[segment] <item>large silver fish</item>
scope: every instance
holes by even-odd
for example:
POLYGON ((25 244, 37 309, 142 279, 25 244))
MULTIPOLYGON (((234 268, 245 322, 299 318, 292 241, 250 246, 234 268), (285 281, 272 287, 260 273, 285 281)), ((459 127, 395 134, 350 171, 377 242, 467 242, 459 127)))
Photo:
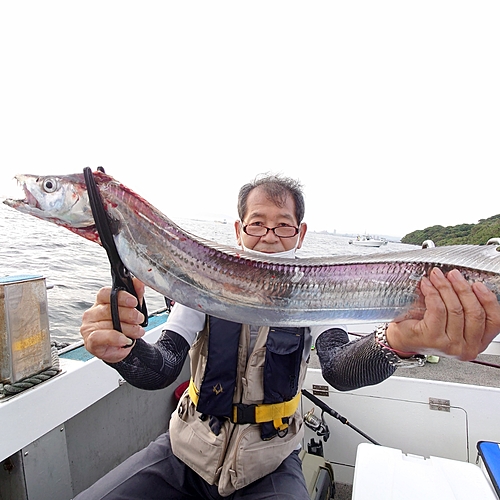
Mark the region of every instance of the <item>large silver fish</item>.
MULTIPOLYGON (((419 280, 433 267, 437 266, 446 271, 457 267, 469 281, 482 281, 500 297, 500 255, 495 246, 450 246, 362 256, 344 256, 296 259, 261 259, 235 248, 220 245, 195 236, 183 230, 140 196, 102 172, 96 172, 94 176, 107 213, 111 219, 114 238, 119 255, 129 271, 154 290, 187 306, 221 318, 254 325, 293 326, 371 321, 389 321, 407 314, 419 314, 419 280)), ((64 176, 17 175, 16 179, 24 188, 26 200, 4 200, 6 204, 20 211, 63 226, 92 241, 99 241, 89 203, 83 173, 64 176)))

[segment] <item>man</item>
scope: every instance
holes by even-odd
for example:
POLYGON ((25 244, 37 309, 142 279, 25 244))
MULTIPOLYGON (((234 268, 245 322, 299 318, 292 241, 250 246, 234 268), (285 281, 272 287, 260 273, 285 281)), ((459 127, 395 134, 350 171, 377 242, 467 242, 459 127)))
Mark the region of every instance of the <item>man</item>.
MULTIPOLYGON (((110 472, 76 499, 215 498, 243 498, 308 499, 308 495, 298 454, 302 430, 301 416, 297 408, 311 344, 314 340, 325 380, 338 389, 347 390, 380 382, 392 374, 400 364, 416 362, 419 354, 442 354, 465 360, 473 359, 483 351, 500 330, 500 307, 494 294, 481 284, 469 285, 459 272, 453 271, 446 276, 436 268, 420 283, 427 310, 422 318, 414 318, 380 327, 374 334, 349 343, 344 330, 324 327, 304 328, 268 328, 223 321, 175 303, 161 338, 154 346, 141 341, 143 316, 135 308, 137 300, 125 292, 118 297, 123 334, 112 329, 108 287, 99 291, 95 305, 84 314, 81 332, 88 350, 115 368, 133 385, 147 390, 165 387, 176 380, 189 350, 192 380, 171 419, 169 432, 110 472)), ((241 188, 238 201, 239 220, 235 224, 237 242, 244 250, 291 258, 302 244, 308 228, 303 221, 304 203, 300 183, 278 176, 264 176, 241 188)), ((144 286, 136 280, 135 285, 140 299, 144 292, 144 286)))

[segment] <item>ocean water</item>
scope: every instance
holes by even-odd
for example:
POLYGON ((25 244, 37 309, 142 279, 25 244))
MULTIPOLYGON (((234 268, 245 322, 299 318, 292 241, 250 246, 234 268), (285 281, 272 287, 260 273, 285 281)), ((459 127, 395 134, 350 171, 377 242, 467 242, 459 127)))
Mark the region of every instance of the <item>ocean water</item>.
MULTIPOLYGON (((106 253, 100 246, 72 233, 66 229, 21 213, 0 203, 0 277, 25 274, 45 276, 49 288, 47 292, 51 338, 60 342, 75 342, 81 339, 79 329, 83 312, 93 304, 97 292, 100 288, 111 284, 111 276, 106 253)), ((306 236, 303 246, 297 253, 298 257, 325 256, 348 254, 359 254, 384 251, 389 252, 417 247, 391 242, 380 248, 365 248, 349 245, 349 238, 328 233, 319 233, 309 232, 306 236)), ((194 234, 219 243, 235 246, 234 224, 188 219, 175 219, 178 225, 194 234)), ((165 304, 163 297, 155 291, 148 289, 145 294, 149 312, 163 308, 165 304)))

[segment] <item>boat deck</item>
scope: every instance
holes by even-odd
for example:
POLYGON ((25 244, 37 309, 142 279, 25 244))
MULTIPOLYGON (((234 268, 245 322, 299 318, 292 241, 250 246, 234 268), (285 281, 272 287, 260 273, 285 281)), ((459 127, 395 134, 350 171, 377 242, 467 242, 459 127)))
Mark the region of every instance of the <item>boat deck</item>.
MULTIPOLYGON (((495 367, 471 362, 463 362, 453 359, 440 357, 437 363, 426 363, 421 367, 397 369, 395 376, 420 379, 490 387, 500 388, 500 369, 495 367)), ((351 500, 352 496, 352 485, 348 484, 336 483, 336 491, 335 500, 351 500)), ((478 356, 477 361, 494 365, 500 366, 500 355, 494 354, 482 354, 478 356)), ((309 366, 312 368, 320 368, 319 361, 315 350, 312 350, 309 366)))
MULTIPOLYGON (((400 369, 395 373, 399 376, 458 383, 490 387, 500 387, 500 369, 472 362, 462 362, 454 359, 446 358, 440 358, 438 363, 427 363, 422 367, 415 369, 400 369)), ((500 367, 500 355, 480 354, 476 361, 492 364, 500 367)))
MULTIPOLYGON (((411 368, 401 368, 396 371, 395 376, 439 381, 500 388, 500 369, 473 362, 463 362, 453 359, 440 357, 438 363, 431 363, 427 362, 424 366, 411 368)), ((500 355, 482 354, 478 356, 477 361, 500 366, 500 355)), ((316 352, 312 350, 309 366, 312 368, 320 368, 319 362, 316 352)))

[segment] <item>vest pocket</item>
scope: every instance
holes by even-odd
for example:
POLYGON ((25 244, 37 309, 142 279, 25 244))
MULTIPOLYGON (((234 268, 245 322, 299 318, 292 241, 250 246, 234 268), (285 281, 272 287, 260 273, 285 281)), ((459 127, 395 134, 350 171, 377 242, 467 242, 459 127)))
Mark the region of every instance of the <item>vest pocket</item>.
POLYGON ((255 425, 239 429, 240 433, 234 442, 235 436, 231 439, 231 445, 227 455, 219 481, 219 493, 223 496, 230 494, 235 490, 242 488, 275 470, 287 456, 298 447, 302 438, 302 423, 300 414, 296 413, 291 419, 290 432, 283 438, 276 437, 270 441, 261 441, 259 426, 255 425))
POLYGON ((269 332, 266 346, 267 350, 266 355, 264 373, 264 403, 274 403, 292 399, 297 394, 298 386, 298 382, 303 351, 304 339, 303 330, 299 334, 297 328, 284 328, 276 329, 272 328, 269 332))
POLYGON ((170 423, 170 436, 173 454, 196 472, 211 485, 216 483, 220 475, 222 458, 226 450, 230 422, 225 422, 218 437, 211 431, 207 420, 203 421, 199 418, 199 413, 194 409, 194 405, 188 397, 183 397, 179 403, 177 410, 172 416, 170 423))
POLYGON ((264 398, 263 378, 264 366, 264 362, 266 350, 262 347, 254 350, 250 357, 245 376, 242 380, 244 389, 242 402, 248 404, 260 404, 264 398))

